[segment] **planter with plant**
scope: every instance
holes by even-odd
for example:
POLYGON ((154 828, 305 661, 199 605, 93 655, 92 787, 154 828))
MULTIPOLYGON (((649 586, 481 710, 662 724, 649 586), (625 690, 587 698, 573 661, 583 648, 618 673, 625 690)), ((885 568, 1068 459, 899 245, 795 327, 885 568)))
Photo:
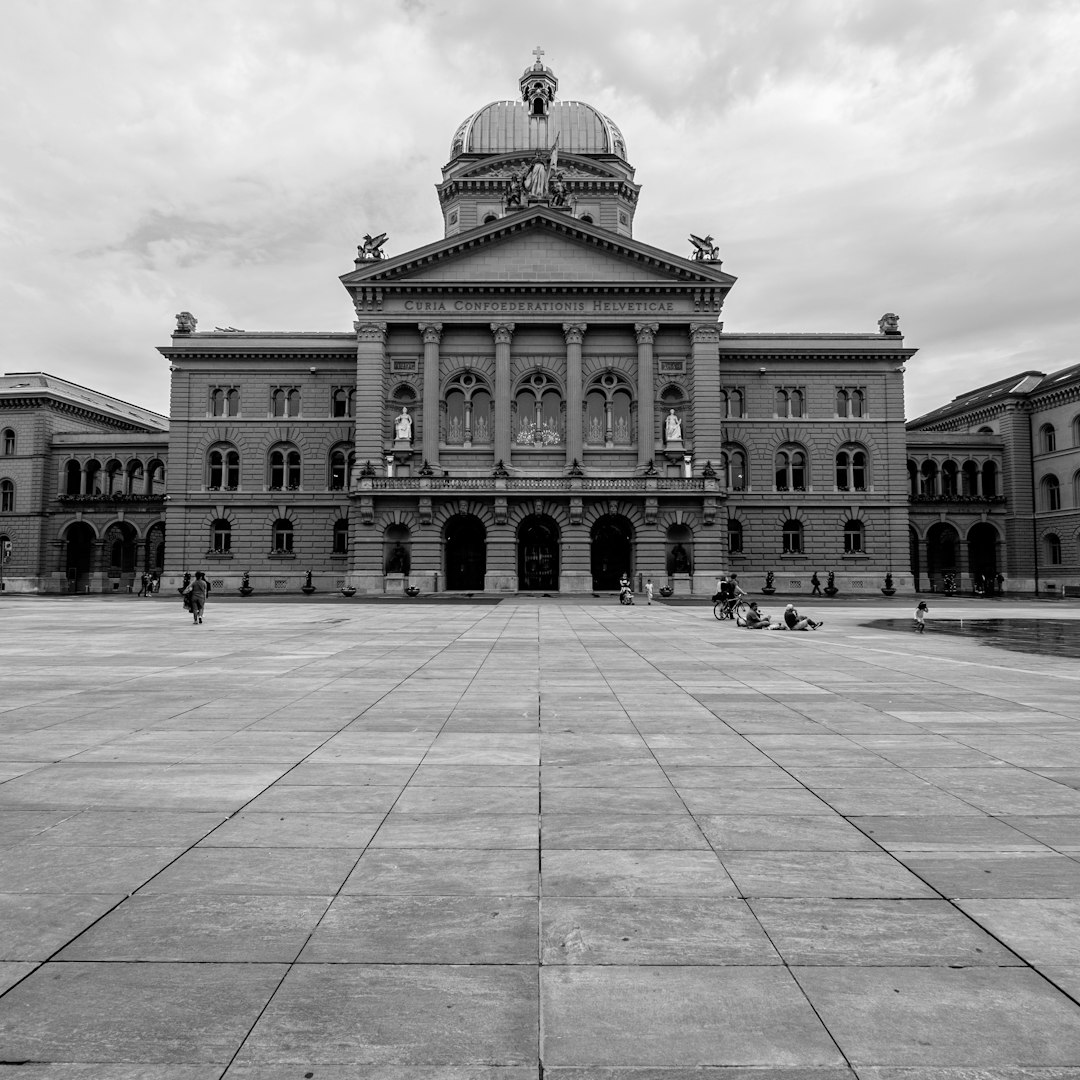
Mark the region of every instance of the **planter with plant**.
POLYGON ((774 572, 770 570, 766 574, 765 581, 763 586, 761 592, 768 595, 775 593, 775 588, 774 583, 775 577, 774 572))
POLYGON ((895 594, 893 579, 891 572, 887 572, 884 581, 884 586, 881 590, 882 593, 887 596, 891 596, 895 594))
POLYGON ((830 597, 834 597, 839 591, 835 584, 835 572, 829 571, 827 575, 827 583, 824 589, 825 594, 830 597))
POLYGON ((249 596, 254 592, 254 588, 250 585, 250 572, 246 570, 243 573, 241 583, 239 587, 239 591, 242 596, 249 596))

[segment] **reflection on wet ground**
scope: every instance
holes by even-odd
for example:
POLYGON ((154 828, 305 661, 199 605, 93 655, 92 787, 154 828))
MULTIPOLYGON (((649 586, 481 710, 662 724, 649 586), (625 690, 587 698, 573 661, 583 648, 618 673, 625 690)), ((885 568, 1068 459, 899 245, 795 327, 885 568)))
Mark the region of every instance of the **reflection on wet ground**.
MULTIPOLYGON (((941 619, 927 620, 926 634, 942 633, 974 639, 979 643, 1025 653, 1073 658, 1080 658, 1080 621, 1056 621, 1052 619, 983 619, 977 620, 941 619)), ((878 629, 915 633, 912 618, 875 620, 863 625, 878 629)))

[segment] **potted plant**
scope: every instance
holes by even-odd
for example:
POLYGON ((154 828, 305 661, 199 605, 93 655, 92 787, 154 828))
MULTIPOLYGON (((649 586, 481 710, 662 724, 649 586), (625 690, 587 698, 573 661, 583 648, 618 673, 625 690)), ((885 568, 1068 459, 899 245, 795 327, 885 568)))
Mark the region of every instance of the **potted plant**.
POLYGON ((415 597, 420 594, 420 589, 416 586, 409 585, 404 588, 405 594, 410 597, 415 597))
POLYGON ((775 577, 774 572, 770 570, 766 574, 765 581, 761 591, 762 593, 770 595, 776 592, 774 582, 775 577))
POLYGON ((943 590, 945 594, 951 596, 957 594, 957 587, 955 575, 951 573, 946 573, 943 579, 943 590))
POLYGON ((356 594, 357 589, 353 586, 347 584, 342 586, 341 591, 343 597, 350 598, 356 594))
POLYGON ((246 569, 242 575, 241 583, 239 587, 239 591, 242 596, 250 596, 254 591, 253 587, 250 584, 250 572, 246 569))
POLYGON ((892 577, 891 572, 887 572, 884 581, 884 586, 881 590, 882 593, 887 596, 891 596, 895 594, 895 590, 892 577))
POLYGON ((672 587, 664 585, 660 587, 659 592, 660 596, 664 598, 668 598, 672 596, 674 591, 672 587))
POLYGON ((305 584, 301 587, 301 591, 306 595, 311 595, 316 589, 312 582, 312 570, 306 571, 305 584))
POLYGON ((834 597, 839 591, 835 584, 835 576, 834 572, 830 571, 827 574, 827 583, 824 589, 825 594, 830 597, 834 597))

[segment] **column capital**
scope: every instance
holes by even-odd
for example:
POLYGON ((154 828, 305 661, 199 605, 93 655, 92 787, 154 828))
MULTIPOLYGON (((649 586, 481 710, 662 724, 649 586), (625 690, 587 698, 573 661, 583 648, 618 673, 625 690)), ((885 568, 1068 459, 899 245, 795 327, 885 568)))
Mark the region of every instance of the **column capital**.
POLYGON ((511 322, 503 322, 499 323, 491 323, 490 328, 495 340, 495 344, 501 344, 510 345, 515 328, 515 324, 511 322))
POLYGON ((690 325, 690 337, 693 344, 703 343, 710 344, 719 342, 719 326, 715 323, 696 323, 690 325))
POLYGON ((355 321, 354 326, 358 341, 363 342, 386 343, 388 323, 384 322, 369 322, 355 321))
POLYGON ((634 326, 638 344, 652 344, 659 327, 658 323, 654 322, 652 323, 636 323, 634 326))
POLYGON ((584 323, 563 323, 562 327, 566 344, 582 344, 584 335, 588 325, 584 323))
POLYGON ((433 344, 440 344, 443 327, 443 323, 419 323, 418 327, 421 333, 424 345, 433 344))

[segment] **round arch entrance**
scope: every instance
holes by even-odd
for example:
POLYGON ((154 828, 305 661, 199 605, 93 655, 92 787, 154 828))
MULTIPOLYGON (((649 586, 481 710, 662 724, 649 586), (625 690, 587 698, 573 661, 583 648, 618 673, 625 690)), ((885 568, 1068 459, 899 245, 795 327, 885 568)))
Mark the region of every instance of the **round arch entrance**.
POLYGON ((446 589, 454 591, 483 591, 486 569, 486 530, 483 524, 477 517, 470 515, 455 515, 449 519, 444 528, 445 576, 446 589))
POLYGON ((634 530, 630 520, 620 515, 605 515, 597 520, 591 531, 591 568, 594 590, 614 590, 618 588, 620 576, 624 573, 633 575, 633 550, 634 530))
POLYGON ((65 566, 69 587, 73 592, 79 592, 84 588, 93 569, 93 562, 95 535, 91 526, 83 521, 70 525, 67 529, 64 538, 66 542, 65 559, 65 566))
POLYGON ((517 556, 518 588, 524 590, 557 590, 559 585, 560 530, 556 522, 549 516, 536 514, 526 517, 519 526, 517 536, 517 556))
POLYGON ((937 523, 930 528, 927 534, 927 569, 932 591, 943 591, 944 579, 947 575, 957 575, 959 568, 959 535, 954 527, 947 523, 937 523))
POLYGON ((980 522, 972 527, 968 534, 968 564, 973 584, 977 591, 981 587, 986 595, 992 595, 996 590, 996 579, 998 571, 998 533, 993 526, 985 522, 980 522))

